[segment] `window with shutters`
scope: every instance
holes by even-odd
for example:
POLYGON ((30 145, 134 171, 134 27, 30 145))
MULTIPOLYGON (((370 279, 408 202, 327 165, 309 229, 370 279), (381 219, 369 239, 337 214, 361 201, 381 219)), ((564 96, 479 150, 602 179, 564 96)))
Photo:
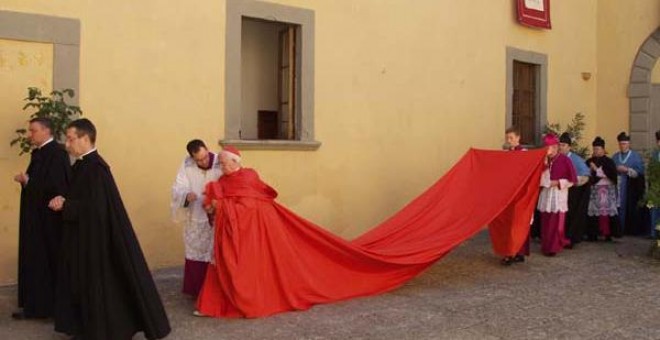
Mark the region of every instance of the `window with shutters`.
POLYGON ((244 148, 267 149, 299 149, 316 150, 321 144, 314 139, 314 38, 314 12, 310 10, 259 1, 245 1, 227 0, 227 7, 225 109, 225 137, 219 142, 224 145, 229 144, 244 148))
POLYGON ((242 95, 241 127, 239 134, 240 138, 246 140, 264 139, 281 140, 295 140, 299 139, 297 123, 299 119, 296 102, 299 90, 297 70, 297 48, 296 43, 297 25, 244 18, 242 24, 242 95))

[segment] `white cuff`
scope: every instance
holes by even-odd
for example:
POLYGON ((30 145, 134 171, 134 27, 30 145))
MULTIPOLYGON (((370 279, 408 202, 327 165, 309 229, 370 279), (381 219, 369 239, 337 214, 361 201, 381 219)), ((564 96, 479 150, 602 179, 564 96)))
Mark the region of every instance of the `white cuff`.
POLYGON ((559 189, 571 188, 569 187, 573 186, 573 183, 565 179, 560 179, 559 182, 559 189))
POLYGON ((587 176, 578 176, 578 181, 577 186, 581 186, 585 184, 589 181, 589 177, 587 176))

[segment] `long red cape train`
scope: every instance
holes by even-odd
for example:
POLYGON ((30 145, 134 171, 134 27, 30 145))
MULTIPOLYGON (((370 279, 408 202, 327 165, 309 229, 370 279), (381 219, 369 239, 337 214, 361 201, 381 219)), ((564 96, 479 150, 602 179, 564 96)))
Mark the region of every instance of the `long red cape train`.
POLYGON ((470 149, 452 169, 430 188, 389 219, 352 241, 347 241, 300 217, 274 201, 277 192, 261 181, 254 170, 244 169, 222 177, 207 187, 207 203, 214 198, 218 202, 216 218, 215 264, 210 266, 196 306, 202 314, 218 317, 259 317, 290 310, 303 310, 317 304, 382 293, 398 287, 418 274, 486 226, 489 226, 494 251, 501 255, 514 255, 526 239, 538 193, 545 149, 518 153, 470 149))

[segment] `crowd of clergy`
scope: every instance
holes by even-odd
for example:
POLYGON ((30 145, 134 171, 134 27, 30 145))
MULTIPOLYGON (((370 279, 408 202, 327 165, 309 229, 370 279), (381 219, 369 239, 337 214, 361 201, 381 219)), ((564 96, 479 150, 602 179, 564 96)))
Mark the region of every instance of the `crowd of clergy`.
MULTIPOLYGON (((585 159, 572 149, 576 144, 569 133, 564 133, 558 136, 550 132, 543 137, 543 144, 548 150, 540 183, 540 190, 536 211, 530 225, 530 234, 518 253, 506 256, 500 261, 504 266, 525 261, 525 257, 530 255, 529 247, 530 239, 540 239, 542 255, 555 256, 564 249, 572 249, 578 244, 584 241, 591 242, 601 241, 610 242, 625 235, 655 238, 657 233, 655 226, 658 221, 658 208, 647 206, 644 201, 644 194, 648 183, 645 177, 645 168, 660 161, 658 149, 654 150, 646 161, 641 153, 632 149, 629 135, 622 131, 617 137, 618 149, 610 158, 605 146, 605 140, 599 136, 593 140, 591 158, 585 159)), ((521 144, 521 135, 519 130, 513 127, 506 130, 505 139, 505 148, 510 151, 517 152, 528 150, 521 144)), ((660 130, 656 134, 657 143, 660 148, 660 130)))

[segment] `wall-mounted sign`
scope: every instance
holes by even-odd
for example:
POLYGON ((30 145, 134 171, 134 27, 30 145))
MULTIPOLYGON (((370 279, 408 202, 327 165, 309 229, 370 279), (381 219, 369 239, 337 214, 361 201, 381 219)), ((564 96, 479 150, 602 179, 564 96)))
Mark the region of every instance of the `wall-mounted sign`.
POLYGON ((519 24, 520 23, 527 26, 550 29, 551 28, 550 15, 550 0, 517 0, 517 11, 519 24))

